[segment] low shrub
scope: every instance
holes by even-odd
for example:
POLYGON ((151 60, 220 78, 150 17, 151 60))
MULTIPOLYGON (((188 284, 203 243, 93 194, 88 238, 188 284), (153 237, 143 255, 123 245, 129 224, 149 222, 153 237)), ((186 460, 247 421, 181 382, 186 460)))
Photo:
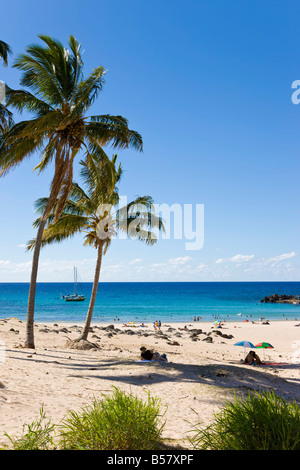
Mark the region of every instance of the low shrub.
POLYGON ((151 398, 149 394, 146 402, 132 395, 115 388, 112 396, 106 396, 101 400, 95 399, 91 405, 81 409, 79 413, 70 411, 60 427, 60 447, 64 449, 107 450, 150 450, 155 448, 160 438, 164 424, 160 424, 159 418, 160 408, 160 401, 155 398, 151 398))
POLYGON ((300 450, 300 411, 299 406, 296 402, 290 403, 281 397, 276 395, 272 390, 265 392, 257 392, 249 395, 247 399, 236 398, 233 402, 226 403, 224 408, 218 413, 214 415, 214 421, 212 425, 203 428, 199 424, 194 427, 193 431, 193 437, 189 439, 195 449, 224 450, 300 450))
POLYGON ((160 445, 160 440, 164 424, 160 422, 160 400, 156 398, 151 398, 149 393, 145 402, 131 394, 127 394, 115 387, 112 396, 106 396, 102 399, 94 399, 91 405, 82 408, 80 412, 70 410, 59 425, 52 425, 50 421, 47 421, 42 407, 39 419, 23 426, 23 433, 18 437, 11 437, 6 433, 13 450, 49 450, 53 449, 70 450, 76 449, 81 450, 151 450, 160 445))

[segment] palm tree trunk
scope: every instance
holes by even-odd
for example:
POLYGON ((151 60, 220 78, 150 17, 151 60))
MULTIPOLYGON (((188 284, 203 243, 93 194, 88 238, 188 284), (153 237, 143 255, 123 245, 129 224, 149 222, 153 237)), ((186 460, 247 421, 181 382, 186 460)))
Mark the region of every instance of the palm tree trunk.
POLYGON ((87 340, 88 335, 89 331, 95 304, 98 287, 101 268, 102 260, 103 248, 103 244, 101 243, 98 248, 98 252, 96 265, 93 285, 91 297, 88 311, 84 328, 82 334, 79 339, 80 340, 87 340))
POLYGON ((35 300, 36 288, 38 267, 40 251, 43 234, 47 219, 44 216, 41 220, 36 237, 34 250, 32 264, 31 276, 29 293, 28 300, 27 315, 26 332, 25 347, 35 349, 34 340, 34 320, 35 300))
POLYGON ((35 349, 34 340, 34 319, 35 301, 38 266, 42 239, 48 216, 55 204, 61 185, 62 178, 64 173, 62 167, 62 155, 63 143, 61 143, 57 150, 56 161, 55 166, 56 164, 55 174, 51 184, 51 188, 50 195, 42 216, 35 241, 32 265, 30 285, 28 300, 27 314, 26 335, 25 343, 24 347, 35 349))

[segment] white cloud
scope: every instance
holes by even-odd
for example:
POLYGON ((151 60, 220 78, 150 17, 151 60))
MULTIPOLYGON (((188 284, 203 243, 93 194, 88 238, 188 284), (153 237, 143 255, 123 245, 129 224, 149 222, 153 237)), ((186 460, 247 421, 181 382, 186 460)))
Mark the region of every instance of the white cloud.
POLYGON ((271 263, 275 263, 287 260, 293 258, 297 256, 297 253, 295 252, 290 252, 292 253, 287 253, 279 255, 278 256, 266 259, 265 262, 266 264, 271 263))
POLYGON ((179 265, 185 265, 191 261, 192 261, 192 258, 188 256, 184 257, 182 257, 172 258, 168 260, 168 263, 172 265, 178 266, 179 265))
POLYGON ((225 259, 220 258, 214 263, 218 264, 230 262, 234 263, 238 263, 247 262, 254 258, 254 255, 246 255, 238 254, 232 257, 227 259, 225 259))
MULTIPOLYGON (((296 262, 297 253, 294 251, 266 258, 243 254, 238 254, 228 258, 221 258, 216 261, 187 256, 180 256, 171 258, 146 261, 140 258, 135 258, 127 262, 110 262, 105 256, 102 266, 100 280, 104 282, 115 281, 201 281, 244 280, 289 280, 300 278, 299 266, 296 262)), ((93 282, 96 258, 61 260, 48 258, 39 260, 38 282, 73 282, 73 266, 77 267, 81 282, 93 282)), ((5 259, 0 260, 0 282, 29 282, 32 262, 30 256, 19 262, 5 259)))
POLYGON ((4 269, 5 268, 9 268, 10 264, 10 261, 6 260, 0 260, 0 270, 4 269))
POLYGON ((136 265, 142 263, 142 259, 138 258, 132 260, 127 264, 132 265, 136 265))
MULTIPOLYGON (((90 280, 93 276, 95 267, 96 259, 70 260, 64 260, 48 259, 39 261, 38 277, 38 281, 43 282, 53 281, 62 282, 67 282, 73 279, 73 267, 77 266, 82 281, 90 280)), ((0 260, 0 280, 4 282, 29 282, 31 270, 32 262, 31 260, 22 262, 16 262, 8 260, 0 260)))

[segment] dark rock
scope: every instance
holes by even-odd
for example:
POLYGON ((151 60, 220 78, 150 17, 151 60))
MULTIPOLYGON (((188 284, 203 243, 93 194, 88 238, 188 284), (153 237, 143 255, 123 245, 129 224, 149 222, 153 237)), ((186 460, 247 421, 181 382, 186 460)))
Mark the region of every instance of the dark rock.
POLYGON ((198 335, 203 333, 202 329, 192 329, 188 331, 192 332, 192 334, 194 334, 198 335))
POLYGON ((300 297, 298 294, 297 296, 291 295, 282 294, 280 295, 276 294, 272 294, 272 295, 264 297, 260 302, 263 303, 300 303, 300 297))
POLYGON ((207 341, 205 342, 212 343, 213 341, 213 340, 211 336, 207 336, 207 337, 202 340, 203 341, 207 341))

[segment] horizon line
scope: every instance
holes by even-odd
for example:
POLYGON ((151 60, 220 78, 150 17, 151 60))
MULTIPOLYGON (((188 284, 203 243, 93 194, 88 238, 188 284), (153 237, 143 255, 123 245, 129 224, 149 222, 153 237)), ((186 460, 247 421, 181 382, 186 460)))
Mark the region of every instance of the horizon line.
MULTIPOLYGON (((108 283, 167 283, 228 283, 232 282, 237 283, 256 283, 260 282, 277 283, 281 283, 285 282, 289 283, 293 282, 294 283, 300 282, 300 280, 235 280, 205 281, 200 281, 99 281, 99 284, 108 283)), ((43 284, 47 283, 52 284, 72 284, 74 281, 37 281, 37 284, 43 284)), ((30 281, 0 281, 0 284, 30 284, 30 281)), ((87 284, 85 283, 93 284, 93 281, 80 281, 80 284, 87 284)))

